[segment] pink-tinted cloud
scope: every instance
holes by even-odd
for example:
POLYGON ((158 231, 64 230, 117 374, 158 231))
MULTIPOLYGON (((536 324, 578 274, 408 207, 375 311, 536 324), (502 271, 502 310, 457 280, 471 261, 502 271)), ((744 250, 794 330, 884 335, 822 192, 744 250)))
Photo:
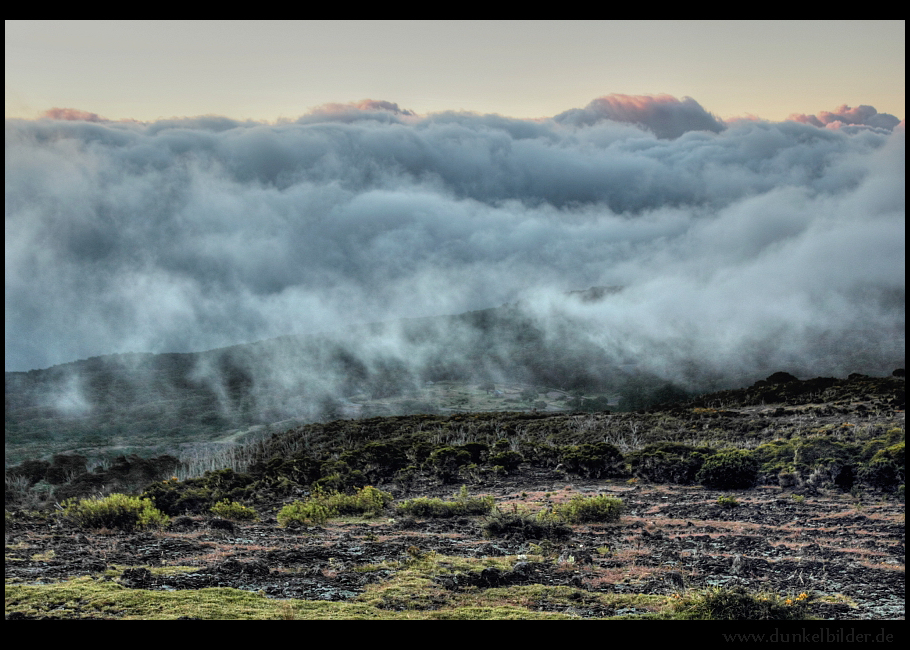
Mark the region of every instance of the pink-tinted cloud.
POLYGON ((416 114, 412 111, 407 109, 402 109, 395 103, 382 100, 376 100, 366 99, 351 104, 360 110, 368 111, 383 110, 403 115, 412 116, 416 114))
POLYGON ((105 122, 110 121, 94 113, 73 108, 59 108, 55 107, 45 111, 42 117, 52 119, 72 121, 105 122))
POLYGON ((726 127, 721 120, 705 110, 698 102, 690 97, 679 99, 668 94, 650 95, 638 95, 612 94, 592 100, 585 109, 572 109, 554 117, 556 121, 577 126, 589 126, 604 120, 636 124, 653 132, 658 138, 671 139, 676 138, 689 131, 707 131, 720 132, 726 127))
POLYGON ((328 103, 318 107, 309 113, 296 120, 302 123, 327 120, 334 121, 350 122, 365 119, 371 119, 383 122, 397 121, 401 117, 412 117, 416 115, 413 111, 400 108, 398 104, 382 100, 363 99, 359 101, 346 103, 328 103))
POLYGON ((797 114, 790 115, 789 120, 810 124, 819 127, 838 129, 846 125, 854 125, 885 129, 889 131, 893 130, 900 122, 899 118, 886 113, 879 113, 873 106, 861 105, 852 108, 845 104, 831 112, 827 111, 822 111, 815 115, 797 114))

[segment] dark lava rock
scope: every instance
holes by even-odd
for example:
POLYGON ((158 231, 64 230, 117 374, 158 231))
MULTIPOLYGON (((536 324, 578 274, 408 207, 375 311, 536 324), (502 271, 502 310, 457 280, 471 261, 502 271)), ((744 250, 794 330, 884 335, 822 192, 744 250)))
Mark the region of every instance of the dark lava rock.
POLYGON ((192 518, 185 516, 180 516, 171 521, 169 528, 172 530, 179 531, 186 531, 195 529, 197 527, 197 523, 192 518))
POLYGON ((145 589, 152 587, 154 584, 154 578, 150 570, 146 568, 134 568, 124 570, 120 578, 120 583, 128 588, 145 589))
POLYGON ((254 576, 265 576, 269 575, 270 571, 267 564, 261 561, 255 561, 247 563, 243 563, 233 558, 230 558, 214 567, 214 571, 225 574, 238 574, 254 576))
POLYGON ((216 530, 221 530, 227 532, 234 533, 236 529, 235 524, 230 521, 218 518, 216 518, 207 522, 207 526, 211 529, 216 530))

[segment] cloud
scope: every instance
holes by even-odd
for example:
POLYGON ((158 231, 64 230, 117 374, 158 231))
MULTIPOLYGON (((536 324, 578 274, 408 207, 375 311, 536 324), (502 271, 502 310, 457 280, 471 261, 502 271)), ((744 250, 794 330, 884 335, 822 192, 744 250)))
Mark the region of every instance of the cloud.
MULTIPOLYGON (((838 120, 738 121, 726 126, 690 98, 609 96, 543 121, 453 112, 417 116, 393 103, 373 101, 317 109, 293 122, 266 124, 209 116, 136 123, 60 119, 6 122, 6 369, 27 370, 108 353, 203 350, 290 334, 342 333, 355 324, 464 312, 512 303, 552 341, 568 349, 597 351, 578 355, 579 365, 630 365, 692 385, 781 369, 799 373, 887 372, 904 362, 904 129, 819 129, 847 117, 870 127, 883 116, 872 111, 838 110, 838 120), (599 301, 572 300, 565 293, 594 286, 623 286, 623 291, 599 301)), ((456 358, 474 334, 453 324, 430 343, 404 328, 346 342, 351 353, 370 368, 456 358)), ((265 385, 305 371, 273 362, 256 376, 265 385)), ((492 369, 513 350, 504 344, 479 361, 492 369)), ((327 370, 310 376, 330 387, 342 381, 327 370)))
POLYGON ((590 126, 605 120, 634 124, 642 126, 653 132, 658 138, 677 138, 689 131, 703 131, 720 132, 725 128, 723 122, 703 109, 699 103, 690 97, 685 97, 681 100, 675 97, 663 94, 654 96, 650 95, 634 96, 619 94, 612 94, 594 100, 583 109, 572 109, 553 117, 555 121, 576 126, 590 126))
POLYGON ((324 122, 354 122, 364 120, 370 120, 388 123, 400 123, 403 118, 414 117, 415 113, 411 110, 399 108, 397 103, 380 100, 363 99, 358 102, 344 103, 329 103, 316 108, 309 113, 299 118, 297 122, 302 124, 324 122))
POLYGON ((902 121, 895 116, 885 113, 879 113, 873 106, 861 105, 853 108, 843 105, 832 112, 822 111, 816 115, 790 114, 789 120, 811 124, 818 127, 824 127, 834 129, 840 129, 846 126, 858 126, 890 132, 902 121))
POLYGON ((44 113, 42 117, 59 120, 96 122, 105 122, 109 121, 94 113, 72 108, 51 108, 44 113))

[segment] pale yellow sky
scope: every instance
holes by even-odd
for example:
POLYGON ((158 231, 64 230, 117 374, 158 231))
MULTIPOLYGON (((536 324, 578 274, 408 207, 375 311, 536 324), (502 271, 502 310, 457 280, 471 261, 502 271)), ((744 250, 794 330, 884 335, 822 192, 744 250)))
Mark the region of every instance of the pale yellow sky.
POLYGON ((297 117, 322 104, 370 99, 391 101, 420 114, 446 110, 464 110, 525 118, 551 116, 611 93, 692 96, 707 110, 723 118, 751 115, 778 121, 793 113, 815 113, 845 105, 867 104, 903 119, 905 88, 904 21, 785 21, 749 22, 675 21, 337 22, 5 21, 6 117, 35 118, 52 107, 81 109, 112 119, 152 120, 163 117, 217 114, 233 118, 269 121, 297 117))

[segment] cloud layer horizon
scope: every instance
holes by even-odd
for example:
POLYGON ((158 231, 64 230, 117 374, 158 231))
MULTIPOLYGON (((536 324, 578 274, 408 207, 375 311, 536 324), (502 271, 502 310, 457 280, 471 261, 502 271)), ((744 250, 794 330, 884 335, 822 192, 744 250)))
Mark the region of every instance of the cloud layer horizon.
MULTIPOLYGON (((576 338, 675 381, 695 359, 717 375, 747 375, 758 366, 823 374, 889 371, 904 361, 905 127, 899 119, 866 106, 840 108, 777 123, 753 119, 722 121, 689 97, 609 95, 547 119, 527 120, 452 111, 420 116, 387 100, 325 105, 293 121, 266 124, 212 116, 117 123, 78 109, 51 109, 42 120, 6 120, 6 369, 22 371, 110 353, 198 351, 290 334, 337 331, 353 324, 454 313, 517 302, 542 322, 569 323, 576 338), (579 303, 565 293, 594 286, 623 286, 623 292, 601 302, 579 303)), ((397 347, 394 352, 406 361, 413 351, 397 347)))

